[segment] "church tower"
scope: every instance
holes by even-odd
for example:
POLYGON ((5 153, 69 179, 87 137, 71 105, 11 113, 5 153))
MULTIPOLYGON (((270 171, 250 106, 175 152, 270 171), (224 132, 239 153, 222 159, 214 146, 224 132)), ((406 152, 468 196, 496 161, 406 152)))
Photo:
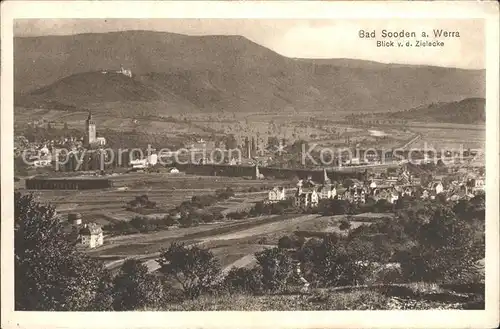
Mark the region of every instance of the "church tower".
POLYGON ((255 166, 254 172, 254 176, 253 178, 258 180, 258 178, 259 180, 261 176, 260 175, 259 165, 257 163, 255 166))
POLYGON ((96 126, 95 122, 92 118, 92 115, 90 111, 87 119, 85 123, 86 123, 86 131, 85 129, 86 135, 85 142, 86 146, 90 146, 96 142, 96 126))
POLYGON ((323 168, 323 184, 327 185, 331 183, 330 178, 329 178, 327 173, 326 168, 323 168))

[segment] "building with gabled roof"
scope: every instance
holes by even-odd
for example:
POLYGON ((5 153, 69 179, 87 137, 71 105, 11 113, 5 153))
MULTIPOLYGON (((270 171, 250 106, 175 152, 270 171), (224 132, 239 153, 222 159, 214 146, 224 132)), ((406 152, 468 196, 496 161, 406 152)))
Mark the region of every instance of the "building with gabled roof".
POLYGON ((83 224, 83 226, 79 232, 79 239, 82 246, 90 248, 95 248, 103 244, 103 231, 100 225, 93 223, 83 224))
POLYGON ((286 198, 286 189, 283 187, 275 187, 269 191, 268 194, 268 202, 271 203, 276 203, 280 201, 284 201, 286 198))

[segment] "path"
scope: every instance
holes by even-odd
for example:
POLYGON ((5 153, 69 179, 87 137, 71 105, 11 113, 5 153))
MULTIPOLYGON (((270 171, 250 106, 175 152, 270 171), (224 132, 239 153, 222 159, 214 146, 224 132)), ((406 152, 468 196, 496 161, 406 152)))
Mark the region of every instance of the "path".
POLYGON ((408 142, 399 148, 401 149, 405 149, 412 144, 421 138, 422 138, 422 136, 420 133, 418 134, 408 142))

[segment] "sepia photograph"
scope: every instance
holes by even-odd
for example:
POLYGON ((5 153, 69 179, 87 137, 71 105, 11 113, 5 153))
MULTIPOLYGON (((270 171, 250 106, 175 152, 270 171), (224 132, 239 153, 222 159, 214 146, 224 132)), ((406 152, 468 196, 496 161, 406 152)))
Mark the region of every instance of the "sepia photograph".
MULTIPOLYGON (((128 312, 126 316, 136 314, 220 311, 314 311, 332 311, 329 321, 339 311, 409 311, 465 311, 497 310, 490 319, 498 319, 498 267, 498 233, 498 103, 498 75, 490 86, 489 48, 497 51, 494 67, 498 73, 498 39, 490 38, 488 17, 373 17, 245 16, 244 9, 231 16, 238 4, 227 5, 227 16, 136 17, 123 15, 93 15, 96 7, 87 2, 84 6, 91 14, 35 17, 9 16, 12 52, 7 55, 2 31, 2 305, 8 292, 13 314, 26 311, 100 312, 128 312), (12 280, 6 292, 4 269, 12 270, 12 280), (487 244, 494 260, 488 272, 487 244)), ((110 2, 103 9, 120 8, 110 2)), ((68 318, 67 327, 79 325, 68 318)), ((5 326, 15 328, 18 318, 5 326)), ((467 325, 450 322, 447 327, 467 325)))

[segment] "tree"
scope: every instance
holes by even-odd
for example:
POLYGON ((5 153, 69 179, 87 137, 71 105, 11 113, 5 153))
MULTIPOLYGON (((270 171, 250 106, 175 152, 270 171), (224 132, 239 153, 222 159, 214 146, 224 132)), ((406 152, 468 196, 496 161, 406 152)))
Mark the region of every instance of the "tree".
POLYGON ((338 215, 345 214, 349 211, 350 205, 348 201, 346 200, 342 200, 334 199, 332 200, 321 200, 319 204, 319 212, 323 214, 324 215, 338 215))
POLYGON ((147 267, 138 260, 130 259, 125 261, 121 268, 119 273, 114 280, 114 284, 112 292, 113 298, 113 304, 114 310, 120 311, 127 310, 135 310, 147 307, 153 307, 159 305, 163 296, 163 287, 160 281, 154 276, 148 273, 147 267))
POLYGON ((341 220, 339 225, 339 229, 344 231, 345 230, 349 230, 351 228, 351 224, 349 220, 345 219, 344 219, 342 220, 341 220))
MULTIPOLYGON (((406 252, 401 254, 398 260, 401 264, 403 270, 407 277, 414 280, 433 281, 444 281, 451 282, 468 278, 477 275, 477 261, 484 258, 484 246, 480 239, 475 238, 473 227, 464 220, 460 219, 448 206, 439 203, 426 211, 431 215, 419 219, 419 212, 411 210, 407 213, 408 221, 422 223, 415 232, 407 232, 416 238, 417 245, 406 252)), ((411 226, 405 226, 407 230, 411 226)), ((484 232, 480 232, 483 237, 484 232)))
MULTIPOLYGON (((325 286, 351 285, 361 283, 369 268, 370 261, 370 257, 365 256, 358 248, 352 249, 342 240, 335 238, 326 238, 321 244, 313 248, 311 257, 311 261, 315 275, 325 286)), ((364 253, 367 250, 363 249, 364 253)))
POLYGON ((280 238, 278 242, 278 247, 284 249, 289 249, 294 248, 294 241, 288 236, 284 236, 280 238))
POLYGON ((235 138, 234 134, 228 134, 230 135, 226 136, 225 142, 226 150, 232 150, 236 149, 238 145, 237 144, 236 138, 235 138))
POLYGON ((186 296, 190 298, 194 298, 205 292, 208 292, 220 282, 222 273, 220 263, 211 251, 196 246, 188 247, 183 243, 173 243, 168 248, 161 251, 159 260, 157 260, 161 267, 161 271, 167 275, 173 278, 180 283, 186 296))
POLYGON ((289 280, 293 273, 293 262, 291 256, 285 249, 277 248, 273 248, 271 249, 265 249, 264 251, 256 253, 255 257, 262 270, 262 277, 263 287, 269 291, 284 291, 286 288, 289 280))
POLYGON ((49 205, 42 205, 36 202, 31 194, 23 196, 19 193, 15 193, 15 202, 15 306, 16 310, 57 310, 86 311, 107 309, 109 305, 95 302, 106 300, 98 293, 106 293, 104 288, 106 272, 101 263, 77 251, 75 246, 64 232, 62 224, 55 216, 55 208, 49 205))
POLYGON ((280 143, 278 138, 275 136, 269 136, 268 138, 267 145, 267 149, 270 150, 276 150, 280 143))
POLYGON ((224 279, 224 287, 231 293, 254 293, 259 292, 262 288, 262 275, 261 270, 257 267, 249 269, 236 267, 237 268, 232 268, 224 279))

